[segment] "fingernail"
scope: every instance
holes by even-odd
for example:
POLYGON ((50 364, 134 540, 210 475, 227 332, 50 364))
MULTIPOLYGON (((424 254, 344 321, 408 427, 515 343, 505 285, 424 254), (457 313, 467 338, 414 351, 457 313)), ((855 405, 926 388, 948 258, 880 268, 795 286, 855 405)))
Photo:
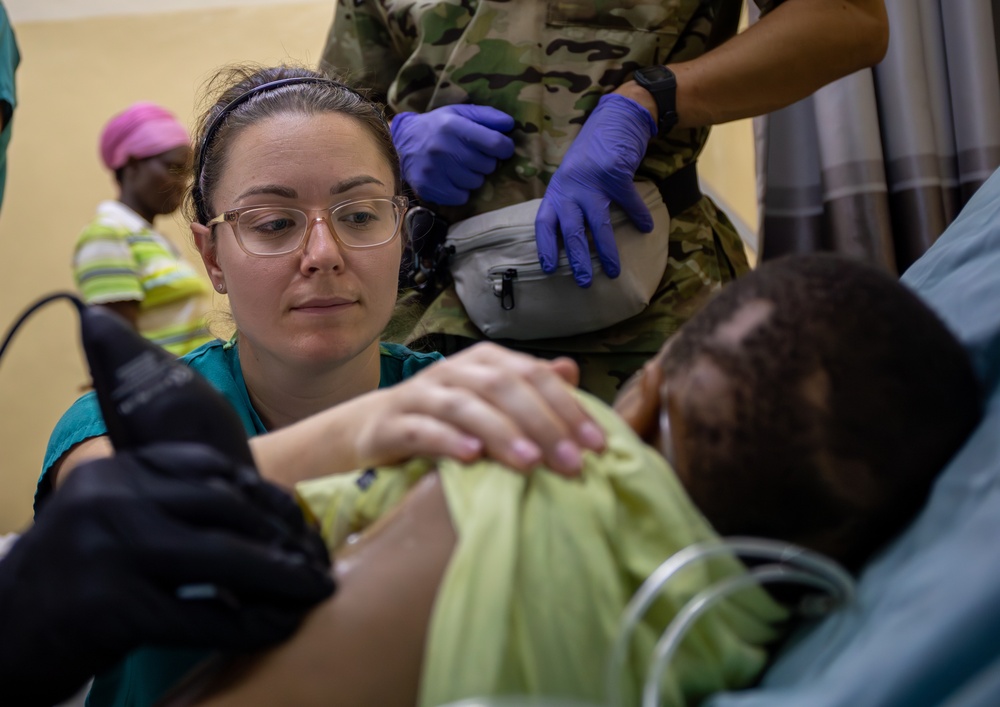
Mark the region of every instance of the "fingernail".
POLYGON ((536 464, 541 458, 541 451, 539 447, 529 440, 523 438, 519 438, 513 441, 510 447, 511 454, 523 465, 528 466, 536 464))
POLYGON ((457 446, 457 454, 463 458, 471 458, 479 455, 482 450, 482 442, 478 438, 465 436, 462 437, 457 446))
POLYGON ((582 467, 582 456, 579 449, 576 444, 565 440, 558 443, 556 447, 556 458, 563 469, 571 471, 579 471, 582 467))
POLYGON ((578 428, 578 436, 581 442, 588 448, 594 450, 599 450, 603 448, 605 443, 605 439, 603 431, 595 424, 589 421, 584 421, 578 428))

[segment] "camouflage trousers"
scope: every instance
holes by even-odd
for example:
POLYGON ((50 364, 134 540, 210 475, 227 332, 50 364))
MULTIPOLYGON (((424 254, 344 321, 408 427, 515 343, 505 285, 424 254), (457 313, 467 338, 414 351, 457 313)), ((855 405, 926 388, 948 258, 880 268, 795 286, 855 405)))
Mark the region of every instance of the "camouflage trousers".
MULTIPOLYGON (((581 370, 581 388, 610 403, 621 386, 636 371, 722 286, 750 269, 741 239, 729 220, 706 196, 671 221, 668 263, 660 284, 649 305, 637 315, 605 329, 571 337, 522 341, 505 339, 496 342, 513 349, 546 358, 565 356, 575 359, 581 370)), ((418 351, 438 351, 446 356, 486 338, 470 321, 452 285, 442 292, 417 316, 407 311, 406 298, 386 333, 386 339, 396 340, 418 351)))

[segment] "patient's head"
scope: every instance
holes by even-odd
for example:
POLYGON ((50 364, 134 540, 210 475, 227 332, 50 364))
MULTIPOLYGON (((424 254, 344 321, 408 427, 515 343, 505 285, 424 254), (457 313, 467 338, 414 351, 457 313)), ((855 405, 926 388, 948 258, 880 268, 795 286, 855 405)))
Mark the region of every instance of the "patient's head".
POLYGON ((964 350, 935 315, 895 279, 871 267, 834 255, 812 255, 777 259, 726 287, 666 345, 622 402, 622 414, 671 461, 694 502, 722 535, 754 535, 786 539, 824 552, 855 568, 914 516, 924 502, 935 477, 977 423, 981 411, 978 385, 964 350))

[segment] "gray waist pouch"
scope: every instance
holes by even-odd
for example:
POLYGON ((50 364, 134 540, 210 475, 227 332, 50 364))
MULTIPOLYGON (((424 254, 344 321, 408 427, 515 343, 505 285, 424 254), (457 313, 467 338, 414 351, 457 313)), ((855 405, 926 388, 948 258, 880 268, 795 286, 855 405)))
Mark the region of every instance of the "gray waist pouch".
POLYGON ((654 221, 654 230, 646 235, 638 231, 624 212, 613 206, 611 217, 620 258, 621 274, 612 280, 604 274, 596 254, 592 253, 593 279, 590 288, 581 288, 575 284, 566 254, 562 249, 555 273, 544 274, 538 261, 534 224, 541 198, 482 214, 453 224, 449 229, 445 244, 455 249, 449 262, 457 293, 471 320, 487 337, 523 340, 570 336, 603 329, 639 313, 647 306, 662 279, 668 256, 669 215, 655 184, 648 182, 636 182, 637 189, 649 208, 654 221))

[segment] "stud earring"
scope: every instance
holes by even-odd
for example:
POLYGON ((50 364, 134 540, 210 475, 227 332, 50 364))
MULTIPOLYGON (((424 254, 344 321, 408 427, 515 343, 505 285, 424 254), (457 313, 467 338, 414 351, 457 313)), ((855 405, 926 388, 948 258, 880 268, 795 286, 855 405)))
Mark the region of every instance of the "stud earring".
POLYGON ((219 283, 217 284, 217 288, 220 293, 224 293, 225 292, 225 288, 224 283, 219 283))

